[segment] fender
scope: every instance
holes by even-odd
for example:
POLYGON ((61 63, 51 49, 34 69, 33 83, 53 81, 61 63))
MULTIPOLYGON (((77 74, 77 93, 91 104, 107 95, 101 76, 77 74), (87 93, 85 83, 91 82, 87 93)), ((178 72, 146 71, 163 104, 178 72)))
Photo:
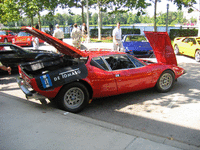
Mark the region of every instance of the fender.
POLYGON ((46 90, 52 88, 58 87, 63 85, 77 80, 82 79, 87 77, 88 73, 87 69, 84 63, 80 63, 80 64, 68 67, 63 68, 53 71, 49 72, 39 76, 35 77, 37 84, 40 90, 46 90))

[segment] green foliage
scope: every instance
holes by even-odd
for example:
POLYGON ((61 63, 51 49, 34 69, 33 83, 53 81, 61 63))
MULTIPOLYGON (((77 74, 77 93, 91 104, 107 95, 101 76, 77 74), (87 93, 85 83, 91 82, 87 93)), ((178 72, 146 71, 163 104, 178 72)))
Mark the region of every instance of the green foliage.
MULTIPOLYGON (((140 34, 140 29, 123 29, 122 27, 122 33, 125 34, 140 34)), ((109 29, 102 29, 102 37, 112 37, 112 34, 113 28, 109 29)), ((90 32, 91 37, 97 37, 98 35, 98 29, 91 29, 90 32)))
POLYGON ((169 35, 171 40, 174 40, 174 38, 178 37, 193 36, 197 36, 198 34, 198 30, 196 29, 171 29, 170 31, 170 35, 169 35))

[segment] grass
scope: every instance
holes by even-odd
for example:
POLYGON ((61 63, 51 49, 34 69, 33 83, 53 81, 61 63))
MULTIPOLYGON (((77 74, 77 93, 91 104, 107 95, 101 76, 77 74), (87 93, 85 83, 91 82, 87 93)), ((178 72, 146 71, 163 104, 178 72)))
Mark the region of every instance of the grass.
POLYGON ((93 38, 89 39, 92 41, 90 42, 94 42, 107 43, 112 43, 113 42, 113 38, 111 37, 102 37, 101 41, 100 39, 99 41, 98 38, 93 38))

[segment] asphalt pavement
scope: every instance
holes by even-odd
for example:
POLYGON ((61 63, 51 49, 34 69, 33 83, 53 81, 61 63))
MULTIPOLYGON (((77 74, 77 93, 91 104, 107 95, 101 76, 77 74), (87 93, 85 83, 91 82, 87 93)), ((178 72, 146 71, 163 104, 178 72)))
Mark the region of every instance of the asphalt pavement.
POLYGON ((90 150, 178 150, 186 148, 192 149, 191 147, 178 142, 174 143, 170 143, 169 139, 166 139, 162 137, 158 137, 137 131, 135 131, 112 124, 81 116, 67 112, 51 107, 47 104, 43 105, 29 101, 14 95, 16 95, 15 92, 20 92, 17 90, 13 90, 11 95, 0 91, 0 128, 1 132, 0 137, 0 150, 34 150, 38 149, 47 150, 53 150, 57 149, 62 150, 81 150, 85 149, 90 150))
MULTIPOLYGON (((24 95, 17 85, 15 79, 16 75, 0 75, 0 134, 0 150, 34 150, 38 149, 47 150, 53 150, 57 149, 64 150, 136 150, 186 150, 198 150, 199 147, 192 146, 172 139, 128 128, 114 124, 71 113, 60 110, 54 107, 51 103, 43 104, 37 101, 26 100, 24 95)), ((98 46, 94 43, 89 46, 98 46)), ((67 43, 71 43, 68 39, 67 43)), ((48 46, 44 48, 52 48, 48 46)), ((83 43, 86 48, 87 45, 83 43)))

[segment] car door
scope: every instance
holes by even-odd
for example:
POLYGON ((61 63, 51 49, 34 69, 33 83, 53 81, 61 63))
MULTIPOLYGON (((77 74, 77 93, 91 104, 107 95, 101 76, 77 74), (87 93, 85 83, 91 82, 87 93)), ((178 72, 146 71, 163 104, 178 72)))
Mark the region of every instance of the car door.
POLYGON ((181 53, 185 55, 189 55, 190 57, 191 53, 191 52, 193 48, 194 47, 192 38, 185 38, 182 42, 179 47, 181 53))
POLYGON ((7 36, 8 42, 12 42, 12 40, 15 36, 16 35, 12 32, 10 31, 9 30, 7 34, 9 34, 7 36))
POLYGON ((193 57, 194 56, 197 45, 197 43, 195 39, 196 38, 189 38, 189 42, 186 48, 186 53, 188 56, 192 56, 193 57))
POLYGON ((144 89, 150 87, 152 81, 152 77, 150 69, 132 56, 124 55, 116 55, 115 58, 118 62, 117 67, 113 68, 109 61, 108 63, 109 63, 117 85, 118 94, 130 92, 139 90, 144 89))
POLYGON ((115 78, 113 72, 108 68, 108 64, 106 64, 105 60, 101 57, 93 57, 91 61, 89 66, 91 66, 92 67, 87 67, 88 71, 88 81, 91 85, 93 90, 93 98, 99 97, 103 97, 115 95, 118 93, 117 90, 117 86, 115 78))

